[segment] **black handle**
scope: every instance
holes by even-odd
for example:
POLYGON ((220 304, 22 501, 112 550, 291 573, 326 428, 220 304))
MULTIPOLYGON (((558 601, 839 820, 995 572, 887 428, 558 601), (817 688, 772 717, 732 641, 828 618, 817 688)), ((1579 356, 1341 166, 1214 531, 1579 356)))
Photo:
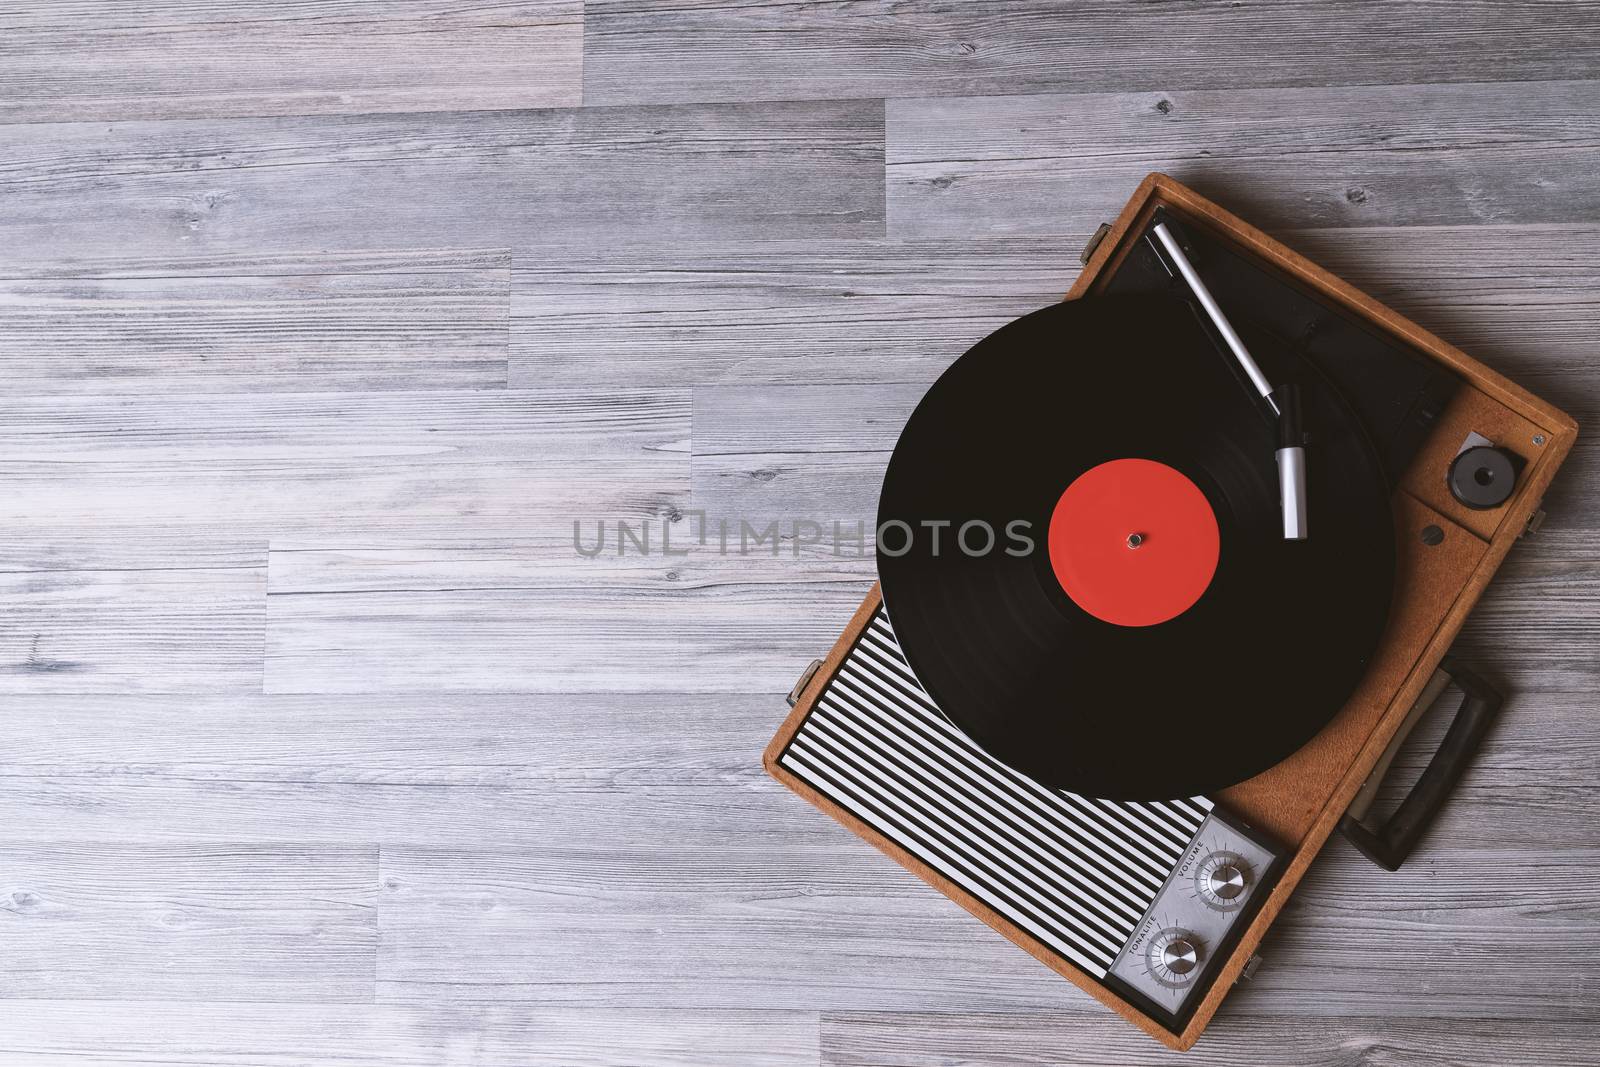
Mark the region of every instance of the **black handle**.
POLYGON ((1446 657, 1441 666, 1464 695, 1464 700, 1434 755, 1406 798, 1383 825, 1375 827, 1351 815, 1345 815, 1338 827, 1347 840, 1368 859, 1391 872, 1402 866, 1437 815, 1487 733, 1503 703, 1504 697, 1481 677, 1446 657))

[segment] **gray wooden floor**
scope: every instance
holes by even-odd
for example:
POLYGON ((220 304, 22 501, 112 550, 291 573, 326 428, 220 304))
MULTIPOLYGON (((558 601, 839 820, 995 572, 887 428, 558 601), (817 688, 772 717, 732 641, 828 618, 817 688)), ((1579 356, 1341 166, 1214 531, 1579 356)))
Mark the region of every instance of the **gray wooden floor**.
MULTIPOLYGON (((797 669, 828 645, 872 579, 870 562, 810 547, 773 556, 578 557, 572 521, 737 517, 866 521, 899 421, 939 370, 988 329, 1065 291, 1082 241, 1155 168, 1194 183, 1592 424, 1600 414, 1600 5, 1589 2, 1191 2, 612 0, 36 3, 0 9, 0 997, 0 1064, 1156 1064, 1171 1057, 763 776, 757 763, 797 669)), ((1600 656, 1600 446, 1589 436, 1551 497, 1549 526, 1518 549, 1464 639, 1474 659, 1516 691, 1501 725, 1424 851, 1399 875, 1380 872, 1334 842, 1268 943, 1259 978, 1233 996, 1189 1063, 1572 1065, 1600 1059, 1600 656)))

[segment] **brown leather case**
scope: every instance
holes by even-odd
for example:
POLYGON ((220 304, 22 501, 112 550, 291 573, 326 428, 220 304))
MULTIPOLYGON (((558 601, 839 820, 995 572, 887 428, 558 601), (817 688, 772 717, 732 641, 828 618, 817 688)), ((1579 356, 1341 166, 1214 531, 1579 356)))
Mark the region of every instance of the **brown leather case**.
POLYGON ((1398 549, 1397 587, 1386 635, 1362 684, 1332 723, 1286 761, 1215 796, 1223 806, 1288 846, 1286 868, 1230 952, 1183 1030, 1175 1033, 979 902, 780 766, 779 756, 882 601, 875 585, 831 651, 798 695, 795 706, 764 754, 768 772, 1043 962, 1164 1044, 1182 1051, 1194 1044, 1390 742, 1507 553, 1532 519, 1555 472, 1573 446, 1578 429, 1575 420, 1166 175, 1152 174, 1143 181, 1116 221, 1103 233, 1066 300, 1094 293, 1158 209, 1163 207, 1188 226, 1208 230, 1310 290, 1451 369, 1464 382, 1405 473, 1393 497, 1398 549), (1444 472, 1469 431, 1477 431, 1526 461, 1518 490, 1506 505, 1476 512, 1458 503, 1448 490, 1444 472), (1445 532, 1437 544, 1423 543, 1422 531, 1432 525, 1445 532))

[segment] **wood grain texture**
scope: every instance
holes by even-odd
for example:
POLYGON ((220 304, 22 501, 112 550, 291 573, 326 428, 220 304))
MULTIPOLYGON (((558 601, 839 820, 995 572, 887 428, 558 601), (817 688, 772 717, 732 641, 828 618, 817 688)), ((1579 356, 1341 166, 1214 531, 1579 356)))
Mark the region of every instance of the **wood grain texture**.
POLYGON ((96 1002, 90 1010, 73 1001, 31 1001, 6 1004, 7 1027, 0 1035, 0 1053, 9 1067, 56 1067, 61 1064, 106 1063, 169 1067, 201 1063, 223 1067, 369 1067, 377 1062, 391 1067, 609 1067, 621 1063, 684 1067, 814 1067, 817 1061, 818 1018, 808 1011, 671 1011, 479 1004, 433 1005, 186 1003, 178 1009, 133 1001, 96 1002))
POLYGON ((1 265, 98 257, 280 252, 313 249, 511 248, 530 252, 570 243, 875 235, 883 233, 883 104, 878 101, 396 115, 102 123, 47 123, 0 126, 1 265))
MULTIPOLYGON (((691 270, 677 251, 609 250, 516 260, 512 294, 510 371, 513 385, 585 383, 617 377, 640 385, 926 383, 976 340, 1011 318, 1056 299, 1076 274, 1084 232, 1075 236, 962 240, 865 240, 700 246, 691 270)), ((1600 226, 1573 224, 1295 229, 1282 234, 1285 241, 1436 333, 1581 417, 1597 405, 1583 378, 1593 358, 1593 325, 1600 316, 1600 226)))
POLYGON ((804 1004, 812 1010, 873 1005, 940 1010, 1026 1005, 1043 1010, 1073 997, 1075 990, 854 838, 847 849, 792 841, 758 853, 674 847, 497 850, 491 853, 445 849, 384 849, 379 1001, 527 1001, 597 1005, 644 1002, 696 1009, 804 1004))
POLYGON ((1573 956, 1600 901, 1586 886, 1600 857, 1592 849, 1572 848, 1558 858, 1523 849, 1484 852, 1455 848, 1452 842, 1431 848, 1393 876, 1361 860, 1347 865, 1319 863, 1290 907, 1289 920, 1263 943, 1263 978, 1281 962, 1286 972, 1240 989, 1236 1011, 1302 1015, 1385 1014, 1404 1004, 1410 1014, 1445 1017, 1591 1019, 1597 982, 1573 956), (1531 862, 1539 864, 1539 880, 1533 884, 1524 873, 1531 862))
POLYGON ((1044 0, 948 3, 937 0, 860 0, 831 4, 794 4, 744 0, 590 0, 585 4, 585 101, 590 103, 855 97, 916 97, 1123 89, 1393 84, 1478 80, 1488 72, 1503 81, 1588 77, 1596 67, 1600 9, 1590 2, 1562 3, 1559 16, 1542 5, 1503 0, 1463 5, 1414 0, 1400 4, 1358 0, 1333 7, 1310 0, 1244 3, 1213 0, 1145 14, 1110 0, 1065 5, 1044 0))
POLYGON ((697 245, 690 263, 681 248, 621 251, 602 249, 566 257, 516 257, 512 300, 510 381, 514 387, 622 380, 638 385, 773 381, 786 383, 911 381, 926 384, 973 341, 1017 316, 1059 299, 1078 267, 1073 240, 899 241, 856 238, 845 240, 697 245))
POLYGON ((887 206, 891 236, 1086 235, 1114 214, 1144 173, 1160 170, 1264 227, 1364 226, 1588 222, 1600 211, 1600 181, 1592 164, 1600 81, 1237 90, 1176 90, 889 101, 887 113, 887 206))
POLYGON ((447 530, 455 539, 490 530, 504 536, 569 530, 573 515, 648 516, 686 502, 690 401, 686 391, 518 392, 404 392, 4 398, 0 403, 0 465, 9 483, 0 511, 3 520, 58 527, 118 527, 145 532, 210 531, 258 540, 321 531, 338 543, 352 534, 402 536, 447 530))
MULTIPOLYGON (((846 849, 800 842, 761 854, 671 848, 549 848, 477 852, 385 849, 380 1000, 536 1000, 608 1005, 641 1001, 682 1007, 779 1006, 799 1000, 822 1010, 1014 1010, 1089 1007, 1093 1002, 858 841, 846 849)), ((1360 1013, 1588 1021, 1595 991, 1581 935, 1600 901, 1593 889, 1594 850, 1573 850, 1558 859, 1536 852, 1432 848, 1401 875, 1389 875, 1340 844, 1301 892, 1285 924, 1265 943, 1262 978, 1229 1001, 1229 1014, 1331 1016, 1360 1013), (1526 871, 1538 855, 1538 887, 1530 886, 1526 871)))
POLYGON ((901 428, 927 388, 923 384, 855 385, 715 385, 694 389, 696 444, 692 473, 694 504, 712 514, 823 523, 830 533, 835 520, 850 528, 865 522, 869 544, 874 539, 879 489, 901 428))
MULTIPOLYGON (((696 734, 685 738, 679 720, 663 713, 662 701, 689 704, 677 694, 401 693, 328 699, 325 695, 287 696, 238 691, 202 694, 21 694, 7 701, 12 714, 0 718, 0 741, 7 781, 19 789, 46 779, 76 779, 79 789, 121 783, 154 788, 161 782, 216 786, 212 800, 220 804, 224 793, 256 785, 439 789, 530 790, 554 796, 598 790, 628 791, 667 787, 737 795, 771 785, 747 757, 751 745, 766 741, 783 699, 766 694, 694 694, 696 734)), ((153 838, 157 830, 205 834, 222 827, 232 841, 258 838, 269 822, 229 825, 181 817, 140 827, 140 837, 153 838)), ((85 838, 104 833, 133 813, 108 814, 100 802, 82 805, 84 819, 67 836, 85 838)), ((31 836, 44 822, 14 810, 6 822, 13 834, 31 836)), ((1562 704, 1551 710, 1569 730, 1577 726, 1576 709, 1562 704)), ((403 825, 398 819, 370 836, 390 839, 403 825)))
POLYGON ((872 583, 872 560, 857 543, 838 556, 822 545, 797 546, 772 539, 755 546, 767 523, 742 531, 734 517, 725 556, 715 518, 702 547, 698 516, 651 522, 652 555, 618 554, 615 521, 603 514, 581 517, 580 543, 597 545, 596 522, 608 522, 607 551, 588 559, 575 551, 573 535, 487 544, 431 544, 275 547, 270 557, 265 686, 268 692, 297 693, 437 689, 561 692, 787 692, 801 666, 832 642, 834 629, 872 583), (674 554, 661 555, 663 527, 674 554))
POLYGON ((0 594, 6 606, 0 633, 0 692, 10 694, 259 689, 267 575, 265 543, 247 536, 150 530, 122 533, 97 531, 94 524, 49 528, 17 517, 8 521, 13 533, 0 542, 0 594))
POLYGON ((1593 646, 1600 633, 1600 611, 1596 611, 1596 597, 1600 592, 1600 563, 1541 558, 1530 544, 1529 550, 1510 559, 1462 632, 1462 646, 1493 662, 1510 652, 1517 661, 1544 668, 1548 682, 1581 685, 1597 671, 1595 659, 1577 654, 1579 649, 1593 646))
MULTIPOLYGON (((649 848, 668 837, 684 850, 764 851, 773 841, 836 840, 842 850, 863 847, 764 777, 748 757, 770 737, 784 710, 776 689, 758 693, 512 694, 443 691, 357 695, 147 694, 25 693, 7 697, 8 715, 0 719, 0 816, 14 841, 132 839, 178 843, 378 840, 422 848, 445 840, 515 846, 536 829, 540 843, 572 849, 602 839, 622 848, 649 848)), ((1597 744, 1588 687, 1554 688, 1535 665, 1506 673, 1509 656, 1479 659, 1513 695, 1491 737, 1425 847, 1496 852, 1561 848, 1591 840, 1600 807, 1589 781, 1597 744)), ((1397 763, 1396 788, 1414 776, 1445 725, 1441 714, 1397 763)))
MULTIPOLYGON (((75 0, 0 11, 0 523, 0 934, 4 1064, 881 1064, 1178 1062, 761 773, 757 760, 801 666, 827 648, 872 579, 871 561, 796 542, 794 519, 871 523, 882 469, 909 406, 947 364, 994 327, 1065 292, 1082 242, 1153 166, 1187 180, 1585 421, 1600 413, 1600 182, 1595 165, 1600 3, 1207 1, 1170 8, 1026 0, 770 3, 765 0, 396 0, 276 4, 75 0), (616 519, 692 529, 707 518, 784 523, 776 548, 726 556, 688 535, 689 557, 615 555, 616 519), (572 519, 613 523, 608 551, 591 560, 572 550, 572 519)), ((1234 993, 1191 1062, 1342 1064, 1594 1064, 1599 996, 1586 950, 1600 921, 1594 648, 1600 639, 1600 453, 1581 437, 1539 535, 1518 545, 1458 646, 1513 695, 1482 752, 1406 870, 1390 876, 1333 840, 1268 942, 1257 982, 1234 993)), ((1445 729, 1447 707, 1424 723, 1381 801, 1392 805, 1445 729)))
MULTIPOLYGON (((774 697, 447 695, 373 698, 24 698, 11 702, 0 741, 10 756, 0 786, 0 814, 19 835, 89 838, 120 834, 189 845, 212 838, 338 843, 375 838, 396 850, 380 907, 395 981, 385 995, 427 1003, 439 997, 581 1002, 621 1009, 642 1004, 778 1008, 798 997, 835 1007, 1049 1009, 1076 996, 1051 975, 754 770, 745 758, 781 713, 774 697), (637 961, 621 981, 613 953, 632 947, 637 961), (405 875, 412 852, 425 871, 405 875)), ((1441 824, 1405 872, 1389 876, 1335 843, 1268 949, 1264 977, 1230 1012, 1271 1011, 1338 1014, 1352 998, 1400 1013, 1576 1016, 1593 997, 1579 933, 1594 913, 1593 850, 1575 849, 1599 818, 1588 779, 1592 708, 1585 694, 1541 692, 1514 703, 1441 824), (1449 982, 1418 982, 1443 945, 1472 966, 1449 982), (1541 800, 1564 787, 1563 813, 1541 800)))
POLYGON ((0 367, 13 394, 502 388, 506 380, 510 259, 503 251, 396 253, 386 257, 351 254, 310 254, 260 258, 239 256, 205 262, 126 260, 85 264, 73 275, 49 269, 0 279, 0 367))
POLYGON ((372 960, 378 932, 375 908, 377 849, 350 843, 339 846, 159 846, 144 844, 0 844, 0 909, 4 910, 6 978, 0 997, 11 999, 96 999, 369 1002, 373 994, 372 960))
POLYGON ((572 106, 582 99, 582 0, 539 0, 473 5, 428 0, 316 3, 241 4, 210 0, 170 0, 132 5, 111 0, 76 0, 9 9, 0 17, 0 122, 234 116, 572 106))
POLYGON ((1221 1017, 1194 1049, 1182 1054, 1165 1051, 1107 1013, 1067 1012, 986 1014, 962 1013, 895 1014, 866 1012, 827 1013, 822 1022, 821 1055, 825 1067, 964 1067, 970 1065, 1017 1067, 1045 1062, 1083 1067, 1163 1067, 1174 1064, 1234 1066, 1242 1062, 1296 1063, 1312 1067, 1394 1067, 1422 1063, 1444 1067, 1500 1067, 1508 1053, 1526 1067, 1558 1067, 1595 1063, 1591 1028, 1585 1023, 1376 1017, 1312 1020, 1296 1017, 1221 1017))
POLYGON ((757 852, 769 849, 772 837, 843 840, 835 829, 770 782, 748 754, 761 748, 784 707, 780 695, 761 694, 514 694, 431 692, 341 696, 280 696, 241 691, 154 695, 30 693, 7 697, 8 714, 0 717, 0 817, 13 841, 128 839, 175 844, 374 841, 420 847, 451 841, 524 848, 532 837, 549 847, 586 847, 600 837, 620 848, 650 848, 668 837, 683 848, 757 852), (679 727, 690 708, 696 730, 687 738, 679 727))

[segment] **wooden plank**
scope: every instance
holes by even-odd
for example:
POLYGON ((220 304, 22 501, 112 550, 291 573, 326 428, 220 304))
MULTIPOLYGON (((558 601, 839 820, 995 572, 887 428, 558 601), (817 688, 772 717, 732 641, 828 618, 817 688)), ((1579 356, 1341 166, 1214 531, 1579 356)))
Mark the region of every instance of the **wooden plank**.
POLYGON ((204 263, 128 260, 88 263, 69 275, 58 269, 0 279, 6 338, 0 346, 0 363, 12 394, 275 391, 496 388, 505 386, 510 257, 503 252, 462 251, 372 256, 316 253, 283 257, 231 257, 204 263))
MULTIPOLYGON (((620 849, 649 848, 668 838, 684 849, 760 852, 784 843, 834 842, 842 853, 864 847, 761 773, 757 756, 783 717, 781 694, 818 647, 795 657, 783 686, 752 694, 671 693, 534 695, 444 691, 328 696, 262 695, 245 691, 137 696, 40 691, 9 696, 0 725, 0 820, 14 841, 127 838, 178 843, 374 840, 423 847, 445 841, 525 846, 533 826, 543 846, 581 848, 601 839, 620 849)), ((1440 850, 1562 849, 1586 838, 1600 814, 1600 799, 1590 784, 1597 746, 1589 684, 1560 689, 1540 680, 1546 670, 1487 657, 1477 661, 1497 674, 1512 695, 1497 725, 1419 856, 1440 850)), ((1417 749, 1402 752, 1389 798, 1416 774, 1446 722, 1441 714, 1424 729, 1417 749)))
POLYGON ((112 0, 79 0, 10 10, 0 17, 4 75, 0 75, 0 122, 38 122, 89 119, 168 118, 574 106, 581 100, 583 6, 580 0, 531 0, 484 6, 449 4, 433 0, 273 4, 186 0, 130 5, 112 0))
MULTIPOLYGON (((1061 295, 1078 271, 1076 240, 1058 239, 888 240, 747 244, 699 249, 691 270, 674 251, 604 251, 516 259, 512 295, 512 373, 514 385, 591 383, 615 376, 636 385, 926 382, 990 330, 1061 295)), ((1553 402, 1580 414, 1590 407, 1582 385, 1593 317, 1600 309, 1600 225, 1564 224, 1292 230, 1283 235, 1288 244, 1553 402)))
POLYGON ((849 530, 864 522, 869 545, 873 543, 882 478, 902 427, 926 389, 923 384, 831 385, 702 385, 694 390, 696 439, 692 478, 693 503, 711 515, 822 523, 830 533, 836 520, 849 530))
POLYGON ((596 109, 105 123, 46 123, 0 126, 0 155, 11 161, 0 179, 6 209, 0 213, 0 265, 96 257, 263 254, 305 249, 511 248, 532 251, 568 244, 798 238, 881 235, 883 228, 883 105, 879 100, 596 109))
MULTIPOLYGON (((0 780, 0 814, 13 833, 38 839, 119 835, 172 842, 384 840, 427 861, 422 882, 385 866, 385 950, 403 953, 404 974, 386 996, 536 999, 555 997, 622 1008, 655 1005, 783 1006, 802 996, 811 1004, 951 1010, 1053 1008, 1072 993, 1042 969, 758 773, 752 756, 780 713, 774 697, 505 697, 450 694, 369 698, 20 698, 0 725, 8 772, 0 780), (593 944, 634 947, 649 961, 618 986, 616 959, 593 944)), ((1534 1010, 1495 981, 1507 979, 1561 1013, 1584 1003, 1569 915, 1586 909, 1593 855, 1572 849, 1598 818, 1585 755, 1565 741, 1592 737, 1590 701, 1580 692, 1546 695, 1503 721, 1440 826, 1405 872, 1380 873, 1340 843, 1329 847, 1298 906, 1271 941, 1260 987, 1274 991, 1264 1010, 1341 1011, 1345 985, 1398 1011, 1509 1013, 1534 1010), (1415 981, 1444 943, 1473 963, 1449 994, 1415 981)))
POLYGON ((11 518, 10 533, 0 544, 0 595, 6 603, 5 625, 0 626, 0 691, 8 694, 161 691, 204 689, 252 689, 260 687, 267 571, 265 542, 245 536, 151 530, 131 534, 94 531, 91 525, 57 530, 30 524, 26 518, 11 518))
POLYGON ((1243 5, 1220 0, 1184 5, 1181 19, 1157 12, 1133 12, 1112 0, 1063 5, 1045 0, 952 4, 929 0, 857 0, 848 4, 798 5, 741 0, 588 0, 585 21, 585 98, 588 103, 820 97, 915 97, 1171 87, 1175 89, 1455 82, 1491 76, 1504 81, 1588 77, 1600 59, 1600 7, 1585 1, 1548 8, 1498 0, 1466 6, 1416 0, 1398 4, 1359 0, 1332 11, 1312 0, 1243 5))
POLYGON ((785 838, 781 847, 758 852, 683 849, 668 841, 640 848, 385 849, 383 854, 382 945, 378 972, 380 1002, 521 1001, 589 1006, 650 1005, 705 1009, 804 1005, 812 1010, 871 1004, 949 1010, 1011 1006, 1050 1007, 1072 993, 1069 986, 868 848, 817 848, 785 838))
POLYGON ((794 541, 756 543, 764 524, 743 532, 733 518, 725 556, 714 524, 701 546, 698 516, 650 522, 651 554, 616 555, 617 531, 611 516, 578 510, 581 545, 594 547, 598 522, 608 523, 607 551, 590 559, 575 550, 573 536, 470 544, 362 544, 275 546, 270 556, 265 686, 268 692, 293 693, 439 689, 563 692, 787 692, 801 665, 830 645, 839 625, 871 584, 873 561, 859 544, 844 547, 836 558, 828 545, 808 545, 797 559, 794 541), (662 528, 668 531, 671 556, 663 555, 662 528))
MULTIPOLYGON (((0 717, 0 781, 9 786, 12 803, 26 803, 30 781, 74 780, 82 791, 125 784, 154 790, 164 782, 211 785, 215 803, 230 789, 244 792, 254 787, 326 786, 415 787, 418 791, 527 790, 552 799, 602 788, 625 792, 665 787, 738 795, 769 786, 756 755, 783 711, 782 694, 581 694, 407 693, 329 698, 231 691, 175 694, 21 694, 8 701, 9 714, 0 717), (686 721, 672 709, 693 707, 693 745, 680 745, 686 721)), ((56 830, 69 838, 93 839, 119 826, 142 841, 168 835, 225 833, 228 840, 243 841, 271 832, 271 821, 288 819, 289 793, 283 790, 278 813, 248 822, 229 821, 242 812, 221 806, 211 822, 181 816, 157 820, 130 809, 112 813, 100 801, 66 813, 56 830)), ((398 819, 359 827, 357 838, 417 840, 398 819)), ((2 821, 12 835, 38 833, 46 821, 13 808, 2 821)), ((299 837, 321 840, 312 824, 298 819, 284 827, 299 837)), ((326 829, 347 835, 357 829, 353 815, 326 829)), ((483 834, 463 824, 443 833, 447 837, 483 834)))
MULTIPOLYGON (((1361 1067, 1376 1063, 1426 1063, 1467 1067, 1495 1067, 1512 1062, 1530 1067, 1558 1067, 1591 1061, 1594 1029, 1589 1022, 1404 1018, 1389 1014, 1356 1018, 1244 1017, 1225 1009, 1197 1046, 1184 1056, 1184 1064, 1234 1066, 1244 1055, 1253 1060, 1318 1067, 1361 1067)), ((960 1067, 971 1064, 1016 1067, 1046 1062, 1087 1067, 1156 1067, 1174 1062, 1172 1055, 1107 1012, 1058 1011, 1034 1013, 923 1013, 835 1012, 822 1017, 821 1060, 826 1067, 871 1067, 891 1062, 901 1067, 960 1067)))
MULTIPOLYGON (((1509 559, 1462 631, 1462 645, 1487 661, 1542 668, 1545 685, 1591 685, 1600 664, 1584 650, 1592 650, 1600 633, 1600 564, 1590 560, 1578 562, 1558 558, 1566 553, 1555 547, 1547 554, 1542 546, 1529 543, 1509 559)), ((1585 532, 1591 546, 1598 535, 1592 525, 1585 532)))
MULTIPOLYGON (((440 998, 699 1007, 807 1005, 822 1010, 1025 1010, 1090 1005, 1089 999, 863 846, 847 851, 790 844, 761 854, 660 848, 384 849, 380 1000, 431 1002, 440 998)), ((1571 923, 1596 905, 1593 852, 1430 850, 1398 875, 1383 872, 1343 847, 1323 860, 1264 951, 1268 961, 1257 981, 1230 1002, 1227 1015, 1337 1015, 1358 1013, 1588 1021, 1592 990, 1582 961, 1588 948, 1571 923)))
POLYGON ((1149 171, 1162 170, 1265 227, 1404 226, 1495 223, 1551 223, 1592 219, 1600 208, 1600 179, 1588 162, 1599 127, 1600 81, 1374 87, 1155 91, 889 101, 888 107, 887 186, 889 233, 901 237, 1062 234, 1087 237, 1099 222, 1113 217, 1131 189, 1149 171))
POLYGON ((34 1001, 8 1003, 0 1051, 9 1067, 48 1067, 66 1062, 125 1062, 157 1067, 204 1064, 250 1067, 269 1062, 276 1067, 433 1067, 448 1063, 470 1063, 478 1067, 606 1067, 623 1062, 678 1067, 813 1067, 817 1062, 817 1015, 808 1011, 654 1011, 647 1009, 542 1008, 531 1005, 462 1005, 458 1006, 337 1004, 185 1003, 181 1010, 157 1010, 139 1001, 34 1001))
POLYGON ((1399 872, 1382 871, 1339 842, 1339 856, 1323 856, 1260 949, 1265 961, 1253 982, 1237 990, 1223 1013, 1298 1016, 1378 1015, 1592 1021, 1593 981, 1577 959, 1585 940, 1572 929, 1596 903, 1589 873, 1600 856, 1584 842, 1566 849, 1530 847, 1483 851, 1458 847, 1441 832, 1399 872))
POLYGON ((1065 240, 899 242, 854 238, 847 241, 765 242, 696 247, 692 263, 677 249, 619 252, 602 248, 570 257, 517 257, 513 279, 510 374, 512 386, 618 383, 647 386, 709 382, 928 382, 975 340, 1020 315, 1059 299, 1077 270, 1077 249, 1065 240))
POLYGON ((407 536, 443 530, 456 539, 493 531, 502 537, 568 529, 574 515, 644 516, 686 503, 690 401, 686 391, 553 391, 520 392, 407 392, 0 398, 0 465, 8 479, 0 520, 66 528, 116 527, 141 533, 209 530, 239 539, 321 532, 338 542, 385 534, 407 536))
POLYGON ((377 945, 377 849, 347 844, 337 847, 85 843, 0 845, 0 867, 6 871, 6 984, 0 994, 9 999, 93 999, 365 1002, 373 996, 373 960, 377 945))
MULTIPOLYGON (((322 772, 326 780, 310 782, 232 777, 202 767, 199 781, 186 780, 177 769, 148 769, 111 764, 100 781, 91 773, 45 776, 30 781, 8 775, 0 807, 41 820, 15 830, 10 836, 49 843, 64 838, 69 828, 97 836, 112 836, 136 825, 143 837, 168 842, 224 842, 233 837, 263 842, 286 840, 336 846, 360 836, 422 847, 452 841, 471 841, 475 847, 525 847, 535 827, 540 840, 580 848, 602 836, 619 847, 671 840, 684 849, 722 850, 722 854, 770 852, 776 834, 785 842, 812 842, 839 834, 833 825, 789 795, 766 787, 718 791, 692 785, 642 785, 630 787, 438 786, 360 779, 380 774, 358 766, 322 772), (77 810, 90 801, 105 806, 98 810, 77 810)), ((663 695, 653 697, 657 709, 688 711, 689 702, 666 703, 663 695)), ((839 842, 840 852, 859 847, 839 842)), ((1593 806, 1580 809, 1592 820, 1593 806)))

